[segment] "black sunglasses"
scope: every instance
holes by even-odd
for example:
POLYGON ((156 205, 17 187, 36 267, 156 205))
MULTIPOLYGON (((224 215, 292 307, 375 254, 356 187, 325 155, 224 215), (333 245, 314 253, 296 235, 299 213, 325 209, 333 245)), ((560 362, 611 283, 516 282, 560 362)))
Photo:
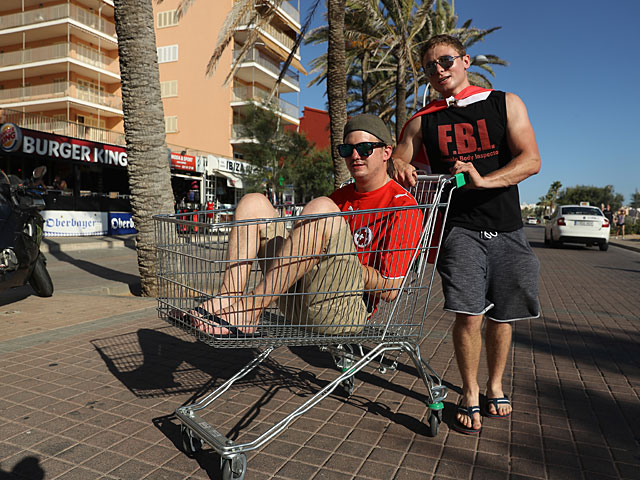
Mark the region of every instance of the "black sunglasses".
POLYGON ((338 152, 341 157, 346 158, 352 155, 354 148, 360 157, 365 158, 371 155, 374 149, 380 147, 384 147, 387 145, 382 142, 362 142, 357 144, 342 144, 338 145, 338 152))
POLYGON ((426 75, 430 76, 434 75, 437 71, 436 65, 440 65, 444 70, 447 70, 453 66, 455 59, 463 57, 461 55, 455 56, 445 55, 436 60, 429 62, 424 65, 424 70, 426 75))

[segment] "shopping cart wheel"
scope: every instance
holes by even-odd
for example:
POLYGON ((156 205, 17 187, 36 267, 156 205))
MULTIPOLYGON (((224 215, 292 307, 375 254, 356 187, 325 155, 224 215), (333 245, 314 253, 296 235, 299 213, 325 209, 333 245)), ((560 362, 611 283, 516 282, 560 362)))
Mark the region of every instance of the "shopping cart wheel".
POLYGON ((202 440, 194 435, 192 431, 188 428, 183 425, 181 426, 182 442, 183 449, 187 454, 192 455, 198 452, 202 449, 202 440))
POLYGON ((428 418, 429 426, 429 435, 432 437, 436 437, 438 433, 439 427, 442 420, 442 410, 431 410, 428 418))
POLYGON ((341 384, 347 396, 351 396, 353 394, 355 387, 354 377, 352 376, 342 381, 341 384))
POLYGON ((222 480, 243 480, 245 476, 247 464, 246 456, 243 454, 239 454, 231 458, 222 458, 222 467, 221 472, 222 476, 222 480))

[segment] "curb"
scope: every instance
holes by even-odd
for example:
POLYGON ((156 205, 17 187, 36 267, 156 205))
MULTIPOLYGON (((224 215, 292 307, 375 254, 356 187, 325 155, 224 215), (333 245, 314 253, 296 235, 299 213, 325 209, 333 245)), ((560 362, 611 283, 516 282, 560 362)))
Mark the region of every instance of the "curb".
POLYGON ((638 252, 640 252, 640 246, 631 245, 627 244, 619 243, 609 241, 610 246, 614 246, 633 251, 638 252))
POLYGON ((40 248, 41 252, 46 253, 51 253, 99 249, 128 248, 135 248, 136 244, 135 238, 94 237, 91 240, 71 243, 59 242, 50 238, 44 238, 41 243, 40 248))

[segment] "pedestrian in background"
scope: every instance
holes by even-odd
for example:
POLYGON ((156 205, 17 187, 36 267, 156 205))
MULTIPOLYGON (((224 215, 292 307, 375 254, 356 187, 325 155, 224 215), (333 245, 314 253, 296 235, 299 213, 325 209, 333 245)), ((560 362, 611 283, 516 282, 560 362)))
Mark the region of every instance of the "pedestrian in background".
POLYGON ((616 237, 617 239, 621 232, 622 234, 622 239, 624 239, 625 231, 625 213, 623 209, 619 209, 618 214, 616 216, 616 227, 617 225, 616 233, 616 237))
POLYGON ((610 204, 607 204, 603 211, 604 216, 606 217, 609 222, 609 224, 610 224, 612 228, 614 224, 613 215, 610 204))

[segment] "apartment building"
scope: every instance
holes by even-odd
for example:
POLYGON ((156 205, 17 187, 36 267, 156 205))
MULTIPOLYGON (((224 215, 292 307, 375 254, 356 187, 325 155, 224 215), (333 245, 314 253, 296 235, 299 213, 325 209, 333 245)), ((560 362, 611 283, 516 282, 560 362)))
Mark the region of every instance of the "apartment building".
MULTIPOLYGON (((112 209, 103 202, 88 202, 87 198, 105 196, 112 200, 125 199, 128 193, 119 66, 113 0, 1 0, 0 6, 0 157, 2 168, 12 173, 25 174, 38 164, 46 164, 49 170, 45 182, 51 184, 55 176, 63 176, 69 188, 57 201, 57 206, 72 209, 112 209), (20 146, 10 140, 15 137, 26 139, 20 146)), ((181 20, 175 14, 180 0, 166 0, 159 5, 154 2, 154 18, 167 141, 170 147, 174 191, 178 199, 197 180, 201 202, 235 203, 242 185, 240 174, 250 160, 244 158, 243 145, 252 140, 244 135, 239 125, 248 104, 265 99, 271 91, 300 31, 299 1, 282 3, 269 24, 259 29, 259 39, 226 83, 233 59, 256 25, 248 18, 234 33, 234 40, 225 52, 213 76, 207 77, 205 70, 227 12, 231 10, 234 0, 196 1, 181 20)), ((298 125, 299 72, 305 73, 297 55, 273 99, 283 125, 298 125)), ((272 0, 256 0, 255 9, 260 14, 273 7, 272 0)))
MULTIPOLYGON (((249 104, 266 100, 276 83, 283 63, 292 50, 300 29, 299 1, 295 5, 286 1, 278 8, 269 24, 259 28, 259 39, 249 50, 231 77, 227 79, 232 64, 247 41, 250 31, 256 29, 256 23, 247 15, 234 33, 234 39, 211 77, 206 75, 206 68, 227 14, 232 8, 234 0, 196 1, 183 17, 178 20, 176 12, 180 0, 166 0, 160 4, 154 4, 156 20, 156 38, 168 144, 186 147, 187 154, 206 154, 208 170, 217 172, 216 185, 205 184, 205 200, 209 201, 214 197, 223 199, 223 203, 233 203, 241 181, 237 173, 242 171, 250 160, 244 157, 243 146, 252 140, 242 131, 241 122, 249 104)), ((273 99, 274 104, 283 125, 299 125, 298 112, 299 72, 306 73, 300 62, 300 56, 296 54, 273 99)), ((266 13, 273 5, 272 0, 256 0, 255 7, 258 14, 266 13)), ((174 179, 174 190, 180 187, 174 179)))

